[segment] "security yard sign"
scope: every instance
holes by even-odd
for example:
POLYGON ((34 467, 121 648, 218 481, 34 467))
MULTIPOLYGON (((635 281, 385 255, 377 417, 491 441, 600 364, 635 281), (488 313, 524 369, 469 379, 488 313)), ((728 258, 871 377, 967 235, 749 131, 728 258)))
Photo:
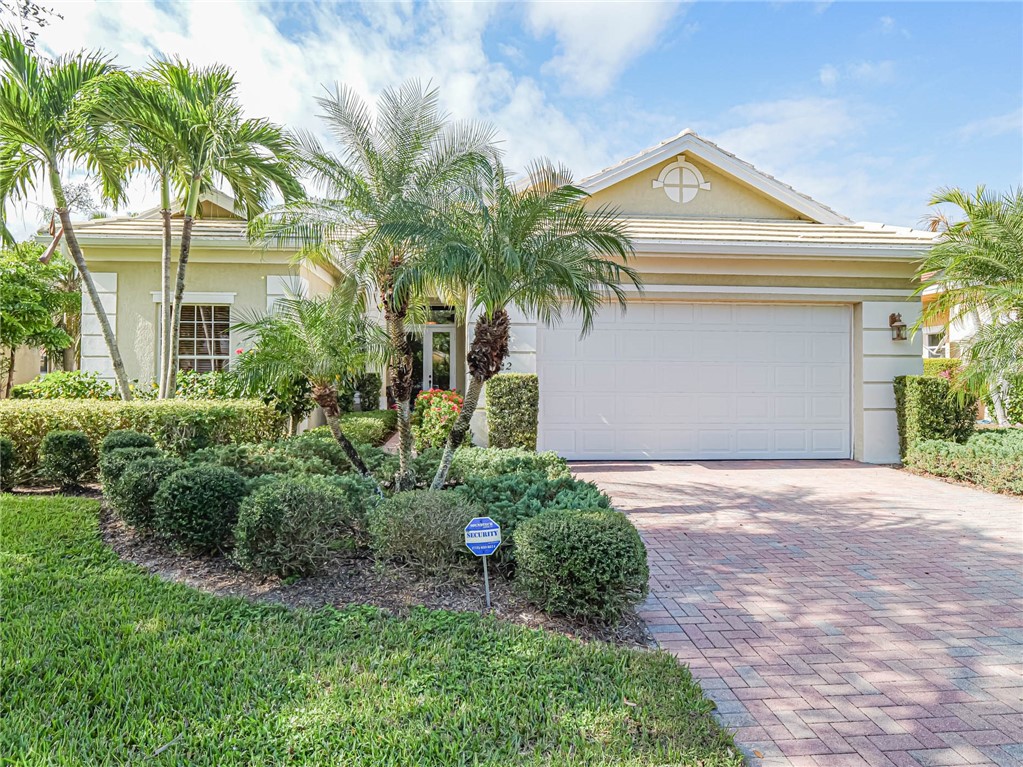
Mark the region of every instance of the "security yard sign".
POLYGON ((472 519, 465 528, 465 545, 475 555, 483 558, 483 566, 485 586, 486 602, 487 609, 491 607, 489 580, 487 557, 495 552, 501 544, 501 530, 499 525, 489 517, 479 517, 472 519))

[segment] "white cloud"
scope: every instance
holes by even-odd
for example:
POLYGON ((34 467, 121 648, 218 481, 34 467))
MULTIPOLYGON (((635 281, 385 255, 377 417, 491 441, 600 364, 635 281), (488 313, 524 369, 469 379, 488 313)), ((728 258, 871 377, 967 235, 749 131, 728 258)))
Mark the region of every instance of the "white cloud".
POLYGON ((965 140, 971 140, 981 138, 993 138, 997 136, 1023 132, 1023 107, 1004 114, 997 115, 968 122, 955 132, 958 137, 965 140))
POLYGON ((863 61, 846 65, 840 69, 832 64, 824 65, 818 72, 818 80, 827 89, 834 89, 841 79, 867 85, 879 85, 891 83, 895 78, 896 71, 895 62, 890 60, 882 61, 863 61))
POLYGON ((829 64, 822 67, 818 73, 818 79, 821 84, 827 88, 833 88, 837 83, 840 77, 839 69, 829 64))
POLYGON ((558 54, 545 64, 544 70, 564 80, 566 88, 588 95, 599 95, 610 87, 629 62, 654 46, 670 20, 679 10, 679 0, 660 2, 549 2, 535 0, 528 6, 527 19, 537 37, 553 33, 558 43, 558 54))

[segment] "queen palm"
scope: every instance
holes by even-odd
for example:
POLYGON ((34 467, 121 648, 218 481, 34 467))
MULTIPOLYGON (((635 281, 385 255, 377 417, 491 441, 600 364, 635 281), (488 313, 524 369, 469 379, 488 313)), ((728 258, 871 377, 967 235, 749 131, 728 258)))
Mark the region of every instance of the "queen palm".
POLYGON ((410 313, 423 304, 441 283, 432 250, 418 245, 417 228, 445 210, 487 165, 492 154, 493 129, 473 122, 450 122, 439 108, 437 92, 412 82, 384 91, 377 100, 376 113, 352 90, 343 86, 318 99, 326 126, 342 150, 335 154, 309 135, 301 138, 301 153, 320 197, 281 206, 256 219, 249 228, 254 240, 298 245, 302 258, 329 262, 362 285, 382 312, 392 351, 387 380, 398 411, 399 467, 395 485, 402 490, 414 484, 410 414, 413 385, 413 354, 406 328, 410 313))
POLYGON ((98 52, 81 51, 49 60, 41 58, 9 29, 0 32, 0 204, 26 198, 42 182, 49 187, 67 246, 88 295, 108 350, 119 391, 123 399, 131 399, 131 390, 115 336, 74 230, 62 174, 83 169, 97 176, 105 197, 116 203, 123 199, 123 184, 126 173, 121 146, 108 134, 86 128, 78 118, 78 106, 83 90, 91 82, 116 70, 108 56, 98 52))
POLYGON ((1008 423, 1004 399, 1007 382, 1023 378, 1023 188, 1001 195, 992 194, 980 186, 974 195, 959 189, 942 189, 931 201, 931 205, 951 205, 959 209, 964 217, 955 221, 939 213, 933 220, 933 228, 942 232, 941 239, 928 251, 917 272, 922 284, 917 293, 934 295, 925 305, 918 326, 969 317, 977 331, 962 347, 963 369, 956 379, 973 392, 987 395, 991 400, 1000 424, 1008 423))
POLYGON ((297 374, 308 381, 313 399, 322 409, 331 432, 356 470, 369 477, 369 471, 355 448, 340 427, 339 387, 352 390, 368 365, 381 364, 386 358, 386 341, 380 329, 366 320, 362 305, 343 284, 325 297, 312 298, 290 297, 279 301, 270 313, 237 323, 233 330, 247 335, 256 348, 238 356, 235 367, 244 385, 251 390, 277 389, 281 383, 291 384, 297 374))
POLYGON ((479 315, 466 359, 470 379, 462 409, 450 433, 432 487, 438 490, 445 483, 454 453, 466 437, 480 395, 487 381, 500 372, 509 352, 509 307, 514 307, 547 324, 557 324, 566 312, 580 316, 584 335, 591 329, 596 313, 610 298, 624 308, 627 299, 623 282, 639 286, 639 276, 626 264, 633 251, 632 243, 614 207, 585 208, 587 193, 573 184, 569 172, 542 159, 532 164, 524 180, 512 186, 500 164, 482 178, 478 210, 468 205, 455 210, 455 219, 449 227, 435 227, 435 246, 443 253, 441 270, 450 276, 450 288, 467 296, 469 315, 479 315))

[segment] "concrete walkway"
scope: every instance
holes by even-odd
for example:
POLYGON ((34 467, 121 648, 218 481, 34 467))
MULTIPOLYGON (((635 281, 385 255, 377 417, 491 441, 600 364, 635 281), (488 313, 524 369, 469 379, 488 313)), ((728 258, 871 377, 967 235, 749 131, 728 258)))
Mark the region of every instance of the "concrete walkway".
POLYGON ((634 520, 647 543, 651 568, 651 596, 641 611, 659 644, 690 666, 755 765, 871 765, 1023 765, 1023 502, 893 470, 851 462, 750 462, 574 464, 578 476, 598 482, 634 520))

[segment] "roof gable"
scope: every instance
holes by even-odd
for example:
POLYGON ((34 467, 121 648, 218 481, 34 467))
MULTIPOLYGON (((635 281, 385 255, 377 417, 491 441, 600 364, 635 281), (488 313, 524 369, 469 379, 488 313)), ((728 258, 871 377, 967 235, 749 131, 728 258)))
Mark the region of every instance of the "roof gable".
MULTIPOLYGON (((244 210, 239 206, 234 198, 216 189, 200 193, 197 219, 221 219, 246 220, 244 210)), ((184 218, 184 200, 179 198, 171 202, 172 218, 184 218)), ((142 212, 135 218, 146 219, 159 219, 161 208, 155 207, 142 212)))
POLYGON ((675 137, 582 180, 579 185, 602 202, 616 202, 613 194, 600 194, 614 186, 624 192, 642 190, 650 210, 633 210, 627 212, 661 214, 669 213, 700 216, 720 214, 725 211, 711 211, 702 192, 725 188, 729 203, 741 209, 726 211, 731 218, 798 218, 824 224, 847 224, 851 222, 845 217, 702 138, 689 129, 675 137), (680 210, 680 204, 690 206, 680 210))

